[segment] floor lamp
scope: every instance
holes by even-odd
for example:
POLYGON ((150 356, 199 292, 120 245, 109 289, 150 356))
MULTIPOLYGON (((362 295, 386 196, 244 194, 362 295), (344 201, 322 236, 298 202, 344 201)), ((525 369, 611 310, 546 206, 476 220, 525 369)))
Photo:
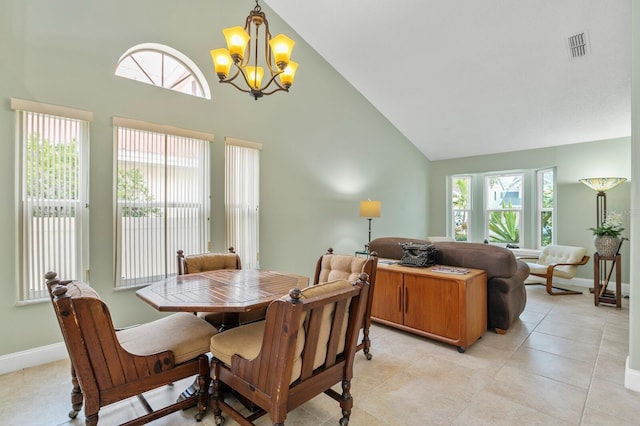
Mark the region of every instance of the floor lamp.
POLYGON ((360 202, 360 217, 367 218, 369 222, 368 231, 368 243, 364 246, 367 252, 371 241, 371 223, 373 218, 379 218, 381 210, 381 201, 376 201, 366 200, 360 202))
MULTIPOLYGON (((602 223, 606 220, 606 191, 607 191, 627 180, 626 178, 614 177, 607 177, 605 178, 591 178, 579 179, 579 181, 597 192, 596 201, 596 228, 600 227, 602 223)), ((601 282, 609 283, 608 282, 615 265, 615 260, 613 260, 610 271, 607 273, 606 261, 601 259, 599 265, 600 277, 593 277, 601 282)), ((602 289, 606 291, 606 284, 602 289)), ((590 291, 594 291, 592 288, 590 291)))
POLYGON ((590 178, 580 179, 579 181, 597 192, 596 201, 596 227, 599 227, 604 221, 606 217, 606 191, 607 191, 627 180, 626 178, 612 177, 608 177, 606 178, 590 178))

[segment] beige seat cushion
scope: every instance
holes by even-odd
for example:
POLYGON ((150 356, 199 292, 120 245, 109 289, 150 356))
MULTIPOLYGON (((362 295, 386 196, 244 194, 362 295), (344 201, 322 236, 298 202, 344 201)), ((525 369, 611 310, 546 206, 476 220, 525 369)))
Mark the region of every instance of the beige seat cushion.
POLYGON ((237 327, 218 334, 214 336, 210 340, 210 350, 212 355, 227 365, 231 365, 231 359, 234 354, 240 355, 242 357, 250 360, 256 358, 260 351, 265 325, 265 321, 260 321, 246 325, 237 327))
MULTIPOLYGON (((317 348, 313 366, 314 369, 322 365, 325 361, 327 350, 327 344, 330 336, 331 326, 331 318, 335 309, 335 303, 324 307, 322 315, 322 324, 319 335, 317 348)), ((340 280, 319 284, 306 288, 302 291, 303 295, 303 299, 311 298, 342 289, 354 287, 349 280, 343 279, 340 280)), ((347 305, 347 315, 345 315, 341 331, 341 336, 346 334, 348 323, 348 313, 349 305, 347 305)), ((341 338, 338 347, 338 354, 344 350, 345 339, 341 338)), ((304 335, 304 331, 302 330, 298 333, 304 335)))
POLYGON ((190 313, 179 312, 157 320, 134 327, 115 332, 123 348, 130 353, 137 355, 149 355, 168 350, 173 351, 175 363, 179 364, 192 359, 209 351, 209 345, 211 337, 217 334, 217 330, 207 322, 190 313))
POLYGON ((346 255, 337 255, 326 254, 322 258, 318 282, 321 283, 338 280, 342 280, 357 281, 359 275, 362 271, 367 259, 364 258, 346 255))
MULTIPOLYGON (((527 262, 531 273, 540 274, 545 274, 549 265, 567 263, 579 263, 586 253, 586 249, 582 247, 567 246, 559 245, 552 245, 544 248, 537 262, 533 263, 527 262)), ((554 275, 563 278, 569 279, 574 277, 577 271, 577 266, 572 266, 565 265, 554 268, 554 275)))
POLYGON ((224 269, 238 269, 238 255, 233 253, 203 253, 205 254, 190 255, 185 258, 185 263, 187 267, 188 273, 195 273, 213 270, 224 269))
MULTIPOLYGON (((256 359, 262 347, 264 331, 266 321, 260 321, 251 324, 240 326, 216 335, 211 338, 210 350, 212 355, 227 365, 231 366, 231 359, 234 353, 248 360, 256 359)), ((307 299, 340 289, 353 287, 347 279, 308 287, 302 290, 303 298, 307 299)), ((305 341, 305 318, 301 318, 301 323, 298 333, 294 355, 294 363, 290 383, 294 382, 300 376, 302 364, 302 353, 305 341)), ((330 329, 327 322, 323 321, 327 326, 321 328, 321 337, 315 359, 314 368, 322 364, 326 355, 326 344, 329 337, 330 329)), ((330 317, 333 313, 334 305, 324 307, 323 316, 330 317)), ((346 333, 346 320, 342 330, 346 333)))

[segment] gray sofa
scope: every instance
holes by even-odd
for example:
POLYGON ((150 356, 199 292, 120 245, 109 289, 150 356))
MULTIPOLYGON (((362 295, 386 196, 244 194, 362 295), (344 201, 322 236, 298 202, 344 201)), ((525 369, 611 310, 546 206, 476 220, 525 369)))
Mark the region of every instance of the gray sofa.
MULTIPOLYGON (((524 310, 527 298, 524 282, 529 275, 529 266, 524 262, 517 260, 511 251, 502 247, 485 244, 458 242, 441 241, 432 243, 438 250, 436 260, 437 264, 486 270, 487 274, 487 298, 488 328, 494 329, 499 333, 503 333, 508 329, 524 310)), ((379 258, 398 259, 402 258, 402 249, 400 243, 410 242, 420 244, 430 242, 426 240, 396 237, 385 237, 372 240, 369 245, 369 250, 378 254, 379 258)))

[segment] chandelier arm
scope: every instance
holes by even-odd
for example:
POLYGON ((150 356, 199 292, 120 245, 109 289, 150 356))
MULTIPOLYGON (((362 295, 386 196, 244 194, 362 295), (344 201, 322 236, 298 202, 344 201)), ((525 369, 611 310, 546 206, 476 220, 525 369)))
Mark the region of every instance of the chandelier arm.
MULTIPOLYGON (((267 66, 269 70, 272 75, 277 72, 278 74, 282 72, 279 68, 273 66, 272 61, 272 55, 270 43, 272 37, 270 31, 269 24, 267 19, 265 15, 263 18, 265 29, 265 61, 267 66)), ((258 47, 256 42, 256 57, 257 55, 257 49, 258 47)))
POLYGON ((258 90, 261 92, 265 90, 273 83, 275 83, 281 90, 285 90, 285 88, 278 83, 275 79, 281 72, 280 72, 276 74, 273 74, 267 84, 266 84, 261 88, 258 90))
MULTIPOLYGON (((246 75, 244 68, 238 67, 238 72, 242 75, 244 80, 246 84, 250 89, 246 91, 244 89, 243 91, 250 93, 254 92, 255 91, 261 92, 263 89, 259 89, 257 90, 252 88, 252 87, 246 75)), ((267 87, 266 85, 265 88, 267 87)))
POLYGON ((259 40, 260 42, 259 35, 259 25, 255 24, 255 44, 254 61, 254 65, 257 69, 258 65, 258 58, 259 40))
POLYGON ((289 92, 289 89, 283 87, 279 85, 278 84, 278 88, 275 89, 270 92, 261 92, 263 96, 264 95, 270 95, 277 92, 282 91, 289 92))
POLYGON ((220 83, 225 83, 229 84, 233 86, 242 92, 247 93, 252 93, 252 91, 247 89, 242 88, 232 81, 228 80, 221 80, 220 83))
POLYGON ((230 77, 228 76, 224 79, 220 79, 219 82, 228 82, 232 81, 236 78, 237 78, 240 73, 240 68, 236 67, 236 71, 234 75, 230 77))

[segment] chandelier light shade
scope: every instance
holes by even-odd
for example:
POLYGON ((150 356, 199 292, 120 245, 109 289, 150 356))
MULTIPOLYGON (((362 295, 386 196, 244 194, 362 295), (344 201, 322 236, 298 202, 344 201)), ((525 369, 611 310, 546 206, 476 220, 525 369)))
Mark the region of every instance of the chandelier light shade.
MULTIPOLYGON (((367 218, 369 223, 368 230, 368 242, 371 243, 371 225, 372 219, 380 217, 381 211, 381 201, 376 201, 366 200, 360 202, 360 217, 367 218)), ((365 247, 368 252, 368 243, 365 247)))
POLYGON ((238 26, 227 28, 222 31, 228 47, 216 49, 210 51, 216 73, 221 83, 229 83, 241 91, 247 93, 256 100, 264 96, 280 91, 288 92, 293 83, 298 64, 290 60, 295 42, 287 36, 280 34, 272 38, 270 33, 269 24, 264 13, 256 0, 256 5, 247 18, 244 27, 238 26), (236 71, 231 73, 234 66, 236 71))
POLYGON ((588 178, 580 179, 579 181, 587 186, 592 189, 598 192, 603 192, 603 193, 624 182, 628 179, 624 178, 616 177, 607 177, 605 178, 588 178))

